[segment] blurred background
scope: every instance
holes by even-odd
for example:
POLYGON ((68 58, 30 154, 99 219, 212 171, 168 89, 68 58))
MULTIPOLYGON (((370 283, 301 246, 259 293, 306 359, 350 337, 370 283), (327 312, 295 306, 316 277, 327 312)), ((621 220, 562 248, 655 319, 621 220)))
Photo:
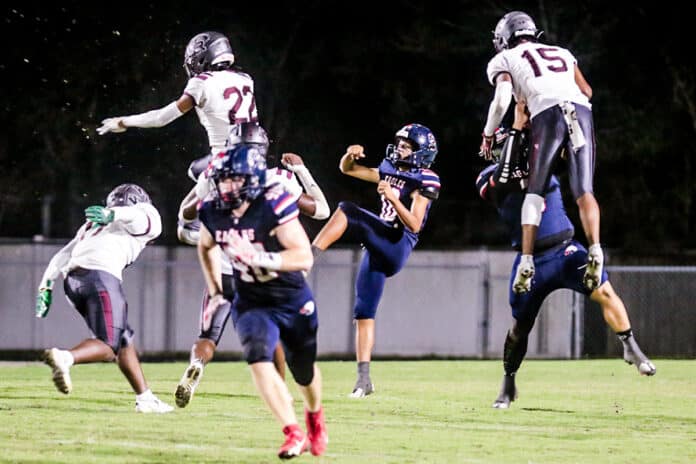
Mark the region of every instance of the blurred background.
MULTIPOLYGON (((485 75, 486 64, 493 54, 491 31, 503 13, 516 8, 528 12, 545 32, 541 40, 572 49, 594 91, 593 103, 597 136, 596 193, 602 209, 602 242, 616 253, 673 255, 676 260, 690 260, 688 249, 696 248, 696 175, 694 171, 696 123, 696 70, 687 52, 692 24, 680 10, 652 2, 454 1, 355 1, 348 3, 320 0, 303 2, 243 3, 143 2, 134 8, 104 7, 96 2, 63 2, 59 5, 7 7, 2 15, 0 77, 4 89, 0 112, 0 237, 71 237, 83 219, 83 208, 102 201, 113 186, 129 180, 145 187, 162 213, 166 228, 158 244, 176 244, 175 225, 178 201, 192 185, 185 175, 189 162, 207 152, 206 134, 193 112, 160 129, 131 129, 122 134, 97 135, 95 129, 105 117, 133 114, 164 106, 180 96, 188 80, 182 66, 185 46, 193 34, 214 29, 229 36, 240 66, 254 77, 261 121, 273 138, 272 154, 290 151, 302 154, 333 206, 346 198, 372 209, 379 201, 373 187, 339 174, 337 164, 347 145, 357 143, 366 146, 367 164, 377 165, 399 126, 416 121, 433 129, 441 148, 434 169, 441 175, 443 188, 423 235, 419 248, 442 249, 508 245, 507 239, 493 209, 478 198, 473 180, 486 163, 476 155, 492 91, 485 75)), ((311 236, 321 224, 305 220, 311 236)), ((576 209, 568 197, 569 212, 578 225, 576 209)))

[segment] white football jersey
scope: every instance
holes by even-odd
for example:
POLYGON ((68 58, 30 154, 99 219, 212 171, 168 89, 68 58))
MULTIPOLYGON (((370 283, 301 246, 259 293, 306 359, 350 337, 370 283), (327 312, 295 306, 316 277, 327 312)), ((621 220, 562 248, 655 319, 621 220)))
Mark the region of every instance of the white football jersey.
POLYGON ((201 124, 207 131, 210 149, 214 152, 222 151, 224 147, 232 126, 246 122, 254 122, 258 120, 258 113, 254 93, 254 81, 248 74, 233 70, 222 70, 202 73, 190 79, 183 92, 194 100, 197 114, 201 124))
POLYGON ((575 81, 575 67, 577 60, 570 51, 561 47, 531 42, 524 42, 512 48, 504 50, 492 58, 487 67, 487 75, 490 83, 495 85, 495 79, 500 73, 507 72, 512 76, 513 93, 517 101, 522 99, 526 101, 532 118, 542 111, 554 105, 567 101, 582 105, 591 108, 588 98, 581 91, 575 81))
POLYGON ((270 186, 274 184, 281 184, 291 195, 294 202, 298 201, 304 189, 302 188, 293 172, 280 168, 269 168, 266 172, 266 186, 270 186))
POLYGON ((161 218, 156 208, 149 203, 139 203, 133 206, 113 207, 115 215, 114 221, 104 226, 99 225, 88 221, 79 229, 75 237, 75 245, 72 249, 68 263, 61 271, 65 275, 71 270, 77 267, 105 271, 122 280, 122 272, 125 267, 134 262, 148 243, 158 237, 162 230, 161 218), (119 216, 127 216, 130 220, 119 220, 119 216))

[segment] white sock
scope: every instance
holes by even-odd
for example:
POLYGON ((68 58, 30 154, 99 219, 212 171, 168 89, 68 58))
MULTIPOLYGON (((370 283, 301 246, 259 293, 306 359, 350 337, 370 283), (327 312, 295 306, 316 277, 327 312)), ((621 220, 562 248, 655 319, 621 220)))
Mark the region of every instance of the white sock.
POLYGON ((156 399, 154 395, 149 388, 147 390, 140 394, 136 394, 136 401, 150 401, 156 399))
POLYGON ((68 367, 70 367, 75 364, 74 363, 74 357, 70 351, 68 350, 60 350, 61 355, 62 355, 65 362, 67 363, 68 367))

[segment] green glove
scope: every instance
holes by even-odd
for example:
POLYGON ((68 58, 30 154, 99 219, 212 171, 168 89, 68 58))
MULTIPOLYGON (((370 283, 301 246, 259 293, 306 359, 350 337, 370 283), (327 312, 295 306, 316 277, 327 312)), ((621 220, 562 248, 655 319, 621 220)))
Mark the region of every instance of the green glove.
POLYGON ((51 280, 47 280, 39 289, 36 302, 35 312, 37 318, 43 318, 47 315, 51 305, 52 301, 52 287, 53 283, 51 280))
POLYGON ((102 206, 95 205, 89 207, 85 209, 85 216, 87 220, 101 225, 105 225, 114 221, 114 211, 109 209, 102 206))

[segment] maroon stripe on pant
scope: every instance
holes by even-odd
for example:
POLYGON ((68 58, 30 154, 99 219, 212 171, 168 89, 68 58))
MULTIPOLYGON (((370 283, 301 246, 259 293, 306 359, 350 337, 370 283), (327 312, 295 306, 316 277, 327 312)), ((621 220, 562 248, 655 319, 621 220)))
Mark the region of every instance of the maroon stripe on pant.
POLYGON ((113 313, 111 301, 108 291, 99 291, 99 296, 102 303, 102 308, 105 324, 105 330, 109 345, 113 346, 113 313))

